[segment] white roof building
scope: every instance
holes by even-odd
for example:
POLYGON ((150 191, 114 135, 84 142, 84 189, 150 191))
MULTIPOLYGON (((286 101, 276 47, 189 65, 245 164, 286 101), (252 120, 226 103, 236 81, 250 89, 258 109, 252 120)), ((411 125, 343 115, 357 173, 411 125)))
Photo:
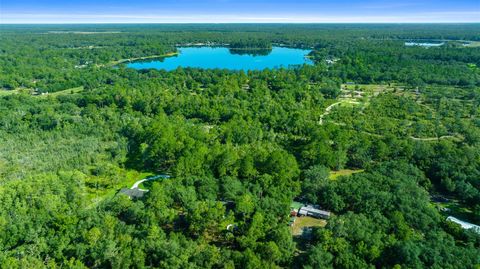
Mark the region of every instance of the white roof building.
POLYGON ((331 214, 330 212, 319 209, 319 208, 312 205, 307 205, 302 207, 301 207, 298 213, 298 215, 311 216, 311 217, 328 219, 329 218, 331 214))
POLYGON ((480 226, 470 223, 463 221, 451 216, 450 216, 446 219, 448 220, 458 224, 464 229, 471 229, 478 233, 480 233, 480 226))

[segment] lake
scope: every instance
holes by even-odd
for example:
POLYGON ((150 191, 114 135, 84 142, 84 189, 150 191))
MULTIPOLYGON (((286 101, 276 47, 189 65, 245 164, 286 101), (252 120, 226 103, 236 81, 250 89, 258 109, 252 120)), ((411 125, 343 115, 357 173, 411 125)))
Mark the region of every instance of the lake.
POLYGON ((179 55, 147 61, 140 61, 128 63, 126 67, 137 69, 162 69, 170 71, 180 67, 187 67, 209 69, 219 69, 242 70, 246 71, 251 70, 262 70, 268 68, 273 69, 275 68, 296 66, 305 64, 312 65, 312 61, 306 57, 312 50, 308 50, 280 47, 274 47, 271 49, 250 50, 232 49, 224 47, 178 47, 179 55))

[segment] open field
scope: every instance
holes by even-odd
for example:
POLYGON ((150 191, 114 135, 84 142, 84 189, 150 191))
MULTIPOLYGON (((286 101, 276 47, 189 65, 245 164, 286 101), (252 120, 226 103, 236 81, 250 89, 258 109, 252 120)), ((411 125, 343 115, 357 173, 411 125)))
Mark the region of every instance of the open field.
POLYGON ((325 227, 327 223, 327 221, 326 220, 318 219, 306 216, 302 216, 304 217, 297 217, 295 222, 291 228, 292 235, 297 236, 302 235, 303 231, 304 228, 321 227, 325 227))

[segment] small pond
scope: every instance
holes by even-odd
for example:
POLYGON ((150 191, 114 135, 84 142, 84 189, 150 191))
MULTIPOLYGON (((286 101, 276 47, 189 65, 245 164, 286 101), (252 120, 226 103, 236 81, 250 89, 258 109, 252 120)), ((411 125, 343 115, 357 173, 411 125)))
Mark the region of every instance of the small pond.
POLYGON ((251 70, 262 70, 268 68, 272 69, 276 68, 297 66, 305 64, 312 65, 313 63, 307 56, 312 50, 299 49, 282 47, 274 47, 271 49, 234 49, 223 47, 180 47, 178 50, 179 54, 174 56, 145 61, 139 61, 128 63, 126 67, 137 69, 161 69, 169 71, 181 67, 187 67, 209 69, 217 69, 242 70, 246 71, 251 70))

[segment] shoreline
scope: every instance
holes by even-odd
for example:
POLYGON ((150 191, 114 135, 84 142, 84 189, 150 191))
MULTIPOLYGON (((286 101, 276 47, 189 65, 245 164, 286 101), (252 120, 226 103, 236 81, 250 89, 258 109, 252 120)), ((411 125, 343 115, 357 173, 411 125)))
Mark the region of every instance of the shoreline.
MULTIPOLYGON (((187 47, 225 47, 229 49, 240 50, 261 50, 272 49, 275 47, 289 48, 300 49, 308 49, 312 50, 312 48, 303 48, 286 46, 285 44, 275 44, 270 48, 232 48, 227 46, 230 44, 207 44, 199 43, 197 44, 187 44, 183 45, 179 44, 175 45, 176 48, 187 47)), ((133 58, 123 59, 113 61, 107 64, 99 65, 99 67, 108 66, 113 66, 128 62, 132 62, 146 60, 150 59, 163 58, 169 57, 176 56, 180 54, 178 50, 175 52, 171 52, 159 55, 153 55, 133 58)), ((312 57, 307 55, 304 57, 312 57)))

